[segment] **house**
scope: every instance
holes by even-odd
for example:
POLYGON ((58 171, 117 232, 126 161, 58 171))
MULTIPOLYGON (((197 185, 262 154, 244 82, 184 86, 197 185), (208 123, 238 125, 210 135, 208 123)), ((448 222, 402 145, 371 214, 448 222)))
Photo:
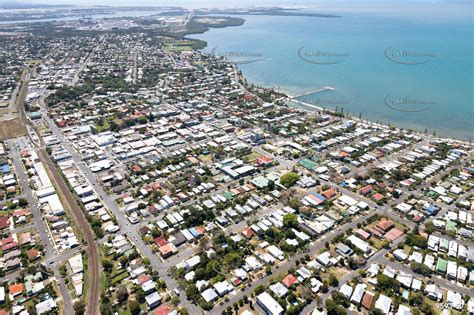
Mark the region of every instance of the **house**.
POLYGON ((405 272, 400 272, 396 278, 396 279, 401 285, 403 287, 410 290, 413 279, 413 277, 411 274, 403 273, 405 272))
POLYGON ((145 300, 149 310, 153 309, 159 305, 160 305, 161 301, 161 297, 157 292, 153 292, 145 297, 145 300))
POLYGON ((425 288, 425 290, 424 291, 427 296, 433 300, 437 301, 441 301, 443 297, 443 293, 441 289, 437 286, 434 284, 428 284, 425 288))
POLYGON ((386 232, 392 228, 393 226, 394 228, 394 223, 392 221, 384 219, 383 219, 378 222, 380 223, 377 223, 376 227, 382 231, 386 232))
POLYGON ((457 280, 462 283, 465 283, 467 279, 468 272, 467 268, 463 267, 464 266, 460 266, 458 267, 457 276, 457 280))
POLYGON ((253 237, 254 233, 254 232, 251 228, 247 227, 246 229, 242 231, 242 235, 247 239, 251 239, 253 237))
POLYGON ((57 304, 53 298, 49 298, 49 299, 43 301, 36 304, 35 306, 37 314, 43 314, 48 313, 57 308, 57 304))
POLYGON ((360 304, 366 290, 367 286, 366 284, 360 283, 359 284, 358 283, 354 289, 354 290, 350 299, 351 302, 357 305, 359 305, 360 304))
POLYGON ((282 306, 269 294, 267 292, 263 292, 257 296, 257 304, 264 310, 267 315, 279 315, 283 314, 284 310, 282 306))
POLYGON ((367 274, 371 277, 376 277, 380 270, 380 266, 378 264, 374 263, 372 263, 367 269, 367 274))
POLYGON ((347 284, 343 284, 339 290, 339 292, 343 295, 348 299, 350 299, 351 296, 353 291, 353 288, 347 284))
POLYGON ((395 228, 391 228, 386 234, 385 232, 384 238, 392 242, 403 235, 404 233, 401 231, 395 228))
POLYGON ((456 262, 452 261, 448 261, 446 271, 446 275, 448 279, 455 280, 457 276, 457 266, 456 262))
POLYGON ((380 310, 383 314, 388 315, 390 312, 392 301, 390 298, 382 294, 381 294, 375 303, 375 308, 380 310))
POLYGON ((398 249, 393 252, 393 255, 397 260, 404 261, 408 258, 408 256, 402 249, 398 249))
POLYGON ((330 252, 328 251, 325 252, 317 256, 316 259, 322 266, 326 267, 330 267, 333 263, 333 258, 330 252))
POLYGON ((19 284, 13 284, 9 286, 9 291, 10 295, 13 299, 24 292, 25 289, 23 284, 21 283, 17 283, 19 284))
POLYGON ((448 290, 446 297, 446 304, 457 310, 462 310, 464 306, 464 301, 461 294, 450 290, 448 290))
POLYGON ((352 255, 353 254, 353 250, 349 247, 342 243, 338 243, 336 247, 336 252, 340 254, 342 256, 346 258, 352 255))
POLYGON ((347 239, 348 240, 356 247, 360 250, 365 254, 367 255, 371 253, 371 251, 370 244, 362 240, 354 235, 350 235, 347 239))
POLYGON ((276 296, 280 298, 286 295, 289 291, 282 283, 278 282, 276 282, 276 283, 270 286, 269 288, 276 296))
POLYGON ((208 289, 202 292, 201 295, 207 303, 208 302, 212 302, 218 298, 218 296, 216 292, 211 288, 208 288, 208 289))
POLYGON ((404 305, 400 304, 397 312, 397 315, 411 315, 412 313, 410 308, 404 305))
POLYGON ((290 288, 290 287, 298 282, 297 278, 291 274, 288 274, 282 281, 282 282, 286 288, 290 288))
POLYGON ((222 297, 223 296, 231 291, 232 291, 233 288, 232 287, 228 281, 225 280, 214 284, 214 288, 218 294, 218 295, 222 297))
POLYGON ((366 185, 366 186, 360 189, 359 192, 363 195, 367 195, 373 191, 373 189, 372 185, 366 185))
POLYGON ((447 266, 447 261, 439 257, 436 266, 436 270, 438 274, 446 274, 447 266))
POLYGON ((373 302, 375 295, 375 294, 369 291, 366 291, 363 297, 362 301, 362 305, 365 309, 369 310, 372 308, 373 302))

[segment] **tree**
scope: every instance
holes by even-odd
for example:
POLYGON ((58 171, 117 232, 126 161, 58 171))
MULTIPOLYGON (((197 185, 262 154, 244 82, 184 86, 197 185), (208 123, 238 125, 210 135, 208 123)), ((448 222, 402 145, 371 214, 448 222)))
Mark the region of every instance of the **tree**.
POLYGON ((280 177, 280 184, 287 188, 291 187, 292 186, 299 180, 300 176, 296 173, 292 172, 288 172, 280 177))
POLYGON ((379 291, 389 291, 398 292, 399 290, 400 284, 398 281, 387 276, 382 274, 381 274, 377 276, 377 282, 376 289, 379 291))
POLYGON ((141 303, 145 302, 145 297, 146 295, 142 288, 141 287, 139 288, 135 291, 135 296, 138 302, 141 303))
POLYGON ((112 308, 110 304, 111 303, 101 303, 100 308, 100 314, 103 315, 112 315, 112 308))
POLYGON ((406 244, 413 247, 417 247, 421 249, 426 249, 428 244, 428 243, 427 239, 420 235, 413 233, 409 234, 408 234, 406 238, 406 244))
POLYGON ((436 228, 433 222, 432 221, 428 221, 425 223, 425 227, 424 229, 426 233, 430 234, 434 232, 436 228))
POLYGON ((257 295, 261 293, 265 290, 265 287, 263 285, 259 285, 254 289, 254 293, 257 295))
POLYGON ((110 273, 112 271, 113 267, 113 263, 106 259, 103 259, 102 261, 102 265, 104 270, 106 273, 110 273))
POLYGON ((345 309, 341 306, 338 305, 335 301, 331 299, 327 299, 325 303, 326 303, 326 307, 327 313, 329 315, 346 315, 347 313, 345 309))
POLYGON ((284 226, 289 227, 297 227, 298 225, 297 215, 295 214, 290 214, 292 213, 284 215, 283 220, 283 222, 284 226))
POLYGON ((339 285, 339 281, 338 280, 335 276, 334 274, 330 274, 329 279, 329 284, 334 287, 337 287, 339 285))
POLYGON ((291 198, 289 202, 289 206, 292 208, 297 210, 298 209, 302 206, 302 201, 301 203, 300 199, 296 198, 291 198))
POLYGON ((413 306, 418 306, 422 304, 423 303, 423 299, 424 297, 422 293, 418 292, 411 294, 411 295, 409 299, 409 304, 413 306))
POLYGON ((348 260, 348 266, 353 270, 357 269, 359 266, 358 262, 352 257, 351 256, 348 260))
POLYGON ((74 303, 73 308, 75 312, 75 314, 80 315, 85 314, 86 307, 84 302, 83 300, 79 300, 74 303))
POLYGON ((435 313, 433 309, 429 304, 425 303, 424 303, 420 306, 420 310, 423 314, 428 315, 434 315, 435 313))
POLYGON ((171 302, 173 306, 177 306, 180 302, 180 300, 178 296, 173 296, 173 299, 172 297, 171 302))
POLYGON ((28 201, 24 198, 19 198, 18 201, 18 206, 21 207, 26 207, 28 205, 28 201))
POLYGON ((117 300, 121 303, 125 302, 128 298, 128 292, 126 288, 122 285, 118 287, 116 293, 117 300))
POLYGON ((415 272, 419 274, 421 274, 425 276, 431 276, 432 272, 432 271, 429 267, 424 264, 419 263, 415 262, 412 262, 410 265, 411 269, 415 272))
POLYGON ((243 263, 243 259, 239 253, 233 252, 231 253, 229 253, 224 257, 223 262, 224 266, 228 267, 232 267, 235 268, 240 267, 243 263))
POLYGON ((139 302, 136 300, 129 300, 128 304, 129 308, 130 311, 132 315, 137 315, 139 314, 141 310, 140 309, 139 302))

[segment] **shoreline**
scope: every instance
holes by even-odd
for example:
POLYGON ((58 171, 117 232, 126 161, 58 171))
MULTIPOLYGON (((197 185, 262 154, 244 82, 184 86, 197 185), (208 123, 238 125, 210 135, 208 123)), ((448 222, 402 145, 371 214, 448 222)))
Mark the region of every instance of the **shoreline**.
MULTIPOLYGON (((465 145, 472 146, 472 144, 468 141, 455 138, 451 137, 446 137, 423 133, 418 131, 400 127, 394 123, 394 125, 372 121, 373 120, 362 119, 353 115, 344 114, 344 118, 367 124, 375 125, 388 128, 394 128, 397 130, 410 132, 413 134, 434 140, 441 141, 449 141, 465 145)), ((290 105, 287 103, 293 101, 294 97, 288 94, 288 92, 279 88, 260 86, 262 88, 272 90, 285 95, 285 105, 291 107, 295 109, 300 110, 307 112, 314 113, 314 111, 309 109, 299 108, 290 105)), ((313 108, 317 111, 326 112, 333 114, 341 114, 332 109, 323 108, 319 106, 301 101, 297 100, 304 105, 302 106, 307 106, 313 108)), ((237 71, 236 75, 241 82, 246 85, 248 81, 246 77, 237 71)), ((238 65, 230 61, 225 61, 234 65, 234 69, 238 69, 238 65)))
MULTIPOLYGON (((353 120, 371 124, 376 124, 382 126, 395 128, 399 130, 411 131, 413 133, 424 137, 428 137, 434 140, 444 140, 451 141, 468 145, 472 146, 472 142, 466 139, 459 138, 455 137, 445 136, 433 135, 429 133, 424 133, 420 131, 400 126, 398 122, 390 122, 385 123, 367 119, 361 119, 353 115, 346 115, 344 116, 353 120)), ((288 91, 283 89, 265 85, 259 85, 261 88, 273 90, 285 95, 286 102, 291 101, 294 97, 291 96, 288 91)), ((328 108, 323 108, 319 106, 302 101, 298 100, 296 101, 304 105, 301 106, 306 106, 318 111, 327 111, 333 114, 338 113, 336 110, 328 108)), ((201 51, 207 47, 209 43, 205 40, 189 37, 186 38, 194 41, 198 41, 203 43, 203 47, 197 48, 201 53, 206 54, 213 56, 212 53, 201 51)), ((241 82, 251 82, 241 72, 237 74, 241 82)), ((238 63, 228 60, 225 61, 231 64, 238 68, 237 69, 241 70, 238 63)), ((286 105, 304 111, 311 112, 311 109, 298 108, 288 104, 286 105)), ((203 34, 208 31, 214 27, 210 27, 204 32, 199 34, 203 34)), ((245 24, 245 19, 242 20, 244 21, 241 25, 245 24)), ((252 82, 253 84, 258 85, 256 82, 252 82)), ((186 34, 189 35, 194 35, 192 34, 186 34)))

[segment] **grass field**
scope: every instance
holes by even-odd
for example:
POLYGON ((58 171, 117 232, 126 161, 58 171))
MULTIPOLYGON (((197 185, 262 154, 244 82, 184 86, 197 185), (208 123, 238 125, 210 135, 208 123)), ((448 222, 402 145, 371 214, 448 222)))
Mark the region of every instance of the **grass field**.
POLYGON ((190 51, 194 48, 192 48, 192 43, 185 41, 180 41, 176 42, 170 43, 165 44, 165 50, 168 51, 190 51))

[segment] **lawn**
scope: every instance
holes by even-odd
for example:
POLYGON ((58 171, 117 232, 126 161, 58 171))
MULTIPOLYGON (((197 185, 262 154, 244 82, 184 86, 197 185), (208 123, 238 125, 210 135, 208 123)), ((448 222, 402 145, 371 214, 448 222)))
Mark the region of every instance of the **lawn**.
POLYGON ((179 44, 166 44, 165 46, 165 50, 168 51, 178 52, 181 51, 190 51, 192 50, 192 46, 188 43, 184 44, 184 43, 179 44))
POLYGON ((255 162, 260 156, 261 158, 261 155, 256 152, 253 152, 243 158, 246 162, 251 163, 255 162))

